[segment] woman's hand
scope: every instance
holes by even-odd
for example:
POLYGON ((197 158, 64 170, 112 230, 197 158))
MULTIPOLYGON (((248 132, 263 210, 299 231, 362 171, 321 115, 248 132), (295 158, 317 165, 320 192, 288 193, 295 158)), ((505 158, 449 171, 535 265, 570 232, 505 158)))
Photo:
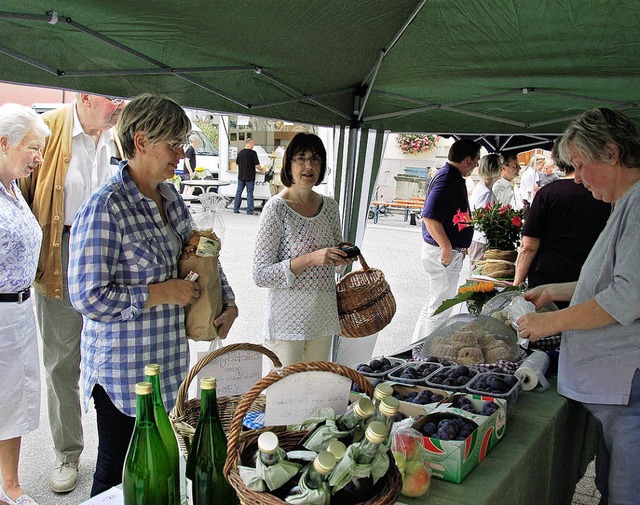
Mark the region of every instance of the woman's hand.
POLYGON ((550 312, 545 313, 531 313, 520 317, 516 322, 518 326, 518 333, 521 338, 530 340, 532 343, 542 338, 557 334, 558 332, 553 326, 554 313, 550 312))
POLYGON ((216 328, 217 333, 220 338, 224 339, 228 334, 230 329, 234 322, 237 317, 238 313, 236 308, 230 306, 226 306, 218 317, 213 320, 213 324, 216 328))
POLYGON ((352 263, 357 259, 356 257, 352 258, 347 258, 347 253, 336 247, 329 247, 315 251, 311 254, 314 258, 316 266, 327 266, 344 265, 352 263))
POLYGON ((524 293, 524 299, 531 302, 535 305, 536 309, 539 309, 553 301, 553 293, 550 285, 542 285, 534 288, 524 293))
POLYGON ((163 304, 176 304, 184 307, 194 302, 200 295, 200 290, 197 283, 193 281, 188 281, 180 279, 171 279, 166 281, 149 285, 149 297, 144 308, 149 308, 163 304))

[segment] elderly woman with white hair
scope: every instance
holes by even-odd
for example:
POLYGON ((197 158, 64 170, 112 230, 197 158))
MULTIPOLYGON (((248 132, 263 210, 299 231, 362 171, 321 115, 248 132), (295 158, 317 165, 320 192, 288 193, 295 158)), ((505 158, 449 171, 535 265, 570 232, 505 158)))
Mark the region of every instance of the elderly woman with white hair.
POLYGON ((33 499, 25 494, 19 482, 18 471, 21 437, 38 427, 40 410, 40 376, 36 327, 30 291, 31 284, 35 278, 42 238, 42 231, 21 193, 15 179, 28 176, 42 161, 42 149, 50 131, 40 116, 32 110, 16 104, 6 104, 0 108, 0 332, 0 404, 3 408, 0 412, 0 471, 2 475, 2 484, 0 488, 0 502, 12 505, 37 505, 33 499))

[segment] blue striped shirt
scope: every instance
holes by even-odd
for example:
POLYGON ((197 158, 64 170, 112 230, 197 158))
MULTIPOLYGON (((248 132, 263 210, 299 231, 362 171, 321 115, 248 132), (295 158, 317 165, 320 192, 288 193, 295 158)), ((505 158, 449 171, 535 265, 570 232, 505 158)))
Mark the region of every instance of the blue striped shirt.
MULTIPOLYGON (((127 163, 123 162, 119 172, 94 192, 78 211, 71 232, 70 242, 69 293, 72 304, 83 316, 83 328, 81 338, 81 375, 84 409, 87 410, 93 387, 100 383, 118 409, 128 416, 134 416, 136 407, 135 383, 144 380, 144 365, 157 362, 161 367, 162 394, 168 410, 175 404, 178 388, 188 371, 189 351, 185 328, 183 307, 175 304, 163 304, 144 310, 149 294, 149 284, 158 283, 177 277, 181 246, 194 230, 190 212, 173 186, 164 183, 159 186, 168 223, 164 224, 156 203, 141 193, 128 173, 127 163)), ((220 268, 224 302, 235 297, 220 268)))

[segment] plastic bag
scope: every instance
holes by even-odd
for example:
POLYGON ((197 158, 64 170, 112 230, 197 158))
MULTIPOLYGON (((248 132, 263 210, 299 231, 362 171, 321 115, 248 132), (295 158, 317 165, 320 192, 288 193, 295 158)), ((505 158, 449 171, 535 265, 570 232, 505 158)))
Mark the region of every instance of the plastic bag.
POLYGON ((391 448, 394 458, 402 477, 403 485, 401 493, 407 497, 419 497, 425 494, 429 489, 431 480, 432 472, 427 462, 426 453, 423 444, 423 435, 415 429, 408 427, 398 427, 393 434, 391 442, 391 448))
POLYGON ((202 207, 202 211, 193 216, 195 226, 197 230, 204 230, 211 229, 223 243, 224 240, 225 226, 222 214, 226 202, 225 198, 216 193, 210 192, 206 192, 199 196, 202 207))

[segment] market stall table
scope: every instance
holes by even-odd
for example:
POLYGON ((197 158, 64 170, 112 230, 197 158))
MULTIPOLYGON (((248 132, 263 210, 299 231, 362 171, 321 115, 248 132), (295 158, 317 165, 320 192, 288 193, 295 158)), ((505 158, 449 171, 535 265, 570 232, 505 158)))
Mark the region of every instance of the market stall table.
POLYGON ((597 431, 596 422, 581 405, 558 395, 555 379, 547 391, 521 392, 512 415, 508 418, 506 435, 461 484, 455 484, 432 478, 431 487, 424 497, 412 499, 401 496, 398 503, 417 505, 570 505, 575 490, 575 486, 584 473, 589 462, 593 459, 597 443, 597 431))

